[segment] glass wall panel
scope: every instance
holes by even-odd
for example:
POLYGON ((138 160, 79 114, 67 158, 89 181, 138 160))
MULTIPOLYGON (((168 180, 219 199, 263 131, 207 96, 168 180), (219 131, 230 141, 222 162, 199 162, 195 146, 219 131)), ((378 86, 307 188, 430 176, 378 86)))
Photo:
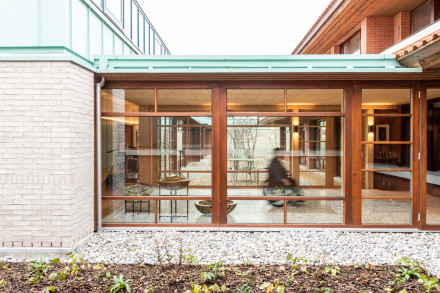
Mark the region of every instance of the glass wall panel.
POLYGON ((210 117, 102 117, 102 196, 149 196, 153 195, 198 196, 211 196, 211 140, 212 134, 210 117), (188 122, 193 118, 192 125, 188 122))
POLYGON ((102 200, 102 207, 103 223, 155 223, 155 212, 154 201, 134 200, 102 200))
POLYGON ((227 111, 244 112, 284 112, 284 89, 227 89, 227 111))
POLYGON ((363 169, 411 169, 411 144, 363 144, 362 149, 363 169))
POLYGON ((228 209, 233 211, 228 213, 227 220, 228 224, 284 224, 284 209, 282 204, 281 207, 274 206, 267 201, 263 200, 241 200, 237 201, 228 201, 228 209))
POLYGON ((362 224, 411 224, 411 183, 412 168, 411 164, 412 140, 411 89, 363 89, 362 94, 362 112, 363 116, 362 125, 362 170, 362 220, 362 224))
POLYGON ((158 89, 157 93, 158 97, 158 104, 157 108, 158 112, 211 112, 211 105, 212 89, 158 89))
POLYGON ((288 203, 287 212, 287 223, 290 224, 344 224, 344 201, 328 201, 320 200, 318 201, 314 200, 312 201, 296 202, 296 203, 292 201, 288 203))
POLYGON ((362 106, 364 114, 411 114, 411 89, 362 89, 362 106))
POLYGON ((427 157, 426 195, 426 221, 428 225, 440 225, 440 89, 428 89, 427 94, 427 147, 426 151, 427 157))
POLYGON ((159 200, 158 203, 158 223, 192 223, 211 224, 212 205, 210 200, 195 200, 159 200))
POLYGON ((362 224, 390 224, 411 225, 411 199, 362 199, 362 224))
POLYGON ((362 196, 365 197, 411 197, 411 172, 393 171, 363 171, 363 181, 362 196))
POLYGON ((342 148, 343 144, 342 125, 344 120, 340 117, 228 117, 227 140, 227 146, 228 196, 260 196, 277 194, 281 191, 275 191, 274 187, 299 186, 301 196, 341 196, 343 156, 342 148), (283 177, 290 178, 292 184, 284 183, 279 178, 278 171, 283 172, 283 177))
POLYGON ((154 112, 155 102, 155 89, 141 89, 137 90, 127 89, 128 90, 120 89, 105 89, 101 91, 102 112, 154 112))
POLYGON ((287 111, 290 112, 343 112, 343 103, 344 91, 341 89, 287 89, 287 111))

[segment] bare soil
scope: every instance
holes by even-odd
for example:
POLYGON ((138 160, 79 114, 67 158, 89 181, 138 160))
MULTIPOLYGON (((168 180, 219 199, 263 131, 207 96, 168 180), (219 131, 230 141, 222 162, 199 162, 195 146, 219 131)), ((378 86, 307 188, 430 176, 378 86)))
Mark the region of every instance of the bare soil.
MULTIPOLYGON (((78 272, 74 274, 69 274, 66 279, 49 281, 49 275, 53 272, 59 273, 69 264, 63 263, 54 266, 39 280, 34 284, 28 282, 29 276, 29 263, 2 263, 0 267, 0 292, 41 292, 51 286, 56 288, 53 292, 106 292, 114 283, 113 277, 123 275, 124 280, 133 279, 129 283, 132 292, 177 292, 181 293, 191 289, 194 282, 202 286, 206 283, 201 278, 202 272, 209 271, 206 266, 198 265, 167 265, 129 264, 80 264, 78 272)), ((324 273, 326 266, 301 266, 300 273, 293 275, 289 265, 248 265, 232 266, 224 265, 227 269, 224 276, 206 284, 210 286, 214 283, 227 288, 226 292, 268 292, 266 288, 259 288, 263 283, 268 282, 273 283, 277 280, 286 287, 284 292, 386 292, 385 288, 391 288, 393 293, 405 290, 409 292, 426 292, 425 288, 413 277, 397 285, 391 285, 388 283, 396 278, 392 273, 400 271, 398 266, 340 266, 340 272, 334 276, 330 273, 324 273), (237 287, 243 290, 243 284, 248 284, 251 289, 247 291, 237 291, 237 287)))

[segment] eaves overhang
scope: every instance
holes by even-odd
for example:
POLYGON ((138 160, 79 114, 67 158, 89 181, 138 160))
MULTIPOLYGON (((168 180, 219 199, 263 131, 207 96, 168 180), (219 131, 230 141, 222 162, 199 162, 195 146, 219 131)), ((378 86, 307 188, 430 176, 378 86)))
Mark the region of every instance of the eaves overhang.
POLYGON ((419 73, 423 71, 419 68, 408 68, 399 64, 395 59, 393 55, 274 55, 252 56, 248 55, 226 56, 179 56, 175 55, 157 56, 140 56, 104 55, 96 58, 94 64, 97 73, 148 73, 153 74, 157 73, 161 74, 166 73, 185 73, 189 74, 200 73, 330 73, 419 73))

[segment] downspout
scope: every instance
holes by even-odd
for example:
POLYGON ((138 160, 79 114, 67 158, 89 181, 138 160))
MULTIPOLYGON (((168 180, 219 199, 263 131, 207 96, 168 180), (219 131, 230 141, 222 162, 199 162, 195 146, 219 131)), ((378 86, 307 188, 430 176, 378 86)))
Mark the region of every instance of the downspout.
POLYGON ((97 151, 96 149, 97 155, 97 204, 98 224, 97 231, 99 234, 102 230, 102 151, 101 118, 101 90, 105 83, 105 79, 106 78, 102 77, 100 82, 96 83, 96 127, 97 151))

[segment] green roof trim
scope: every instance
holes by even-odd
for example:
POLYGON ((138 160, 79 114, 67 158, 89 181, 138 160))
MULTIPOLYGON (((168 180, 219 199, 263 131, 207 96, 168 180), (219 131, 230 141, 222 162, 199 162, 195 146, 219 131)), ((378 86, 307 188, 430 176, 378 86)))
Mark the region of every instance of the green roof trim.
POLYGON ((422 68, 408 68, 399 64, 395 59, 395 55, 383 55, 377 54, 375 55, 268 55, 256 56, 250 55, 212 56, 208 55, 202 56, 189 56, 167 55, 156 56, 116 55, 102 55, 95 58, 94 64, 97 69, 97 73, 315 73, 417 73, 422 72, 422 68))

